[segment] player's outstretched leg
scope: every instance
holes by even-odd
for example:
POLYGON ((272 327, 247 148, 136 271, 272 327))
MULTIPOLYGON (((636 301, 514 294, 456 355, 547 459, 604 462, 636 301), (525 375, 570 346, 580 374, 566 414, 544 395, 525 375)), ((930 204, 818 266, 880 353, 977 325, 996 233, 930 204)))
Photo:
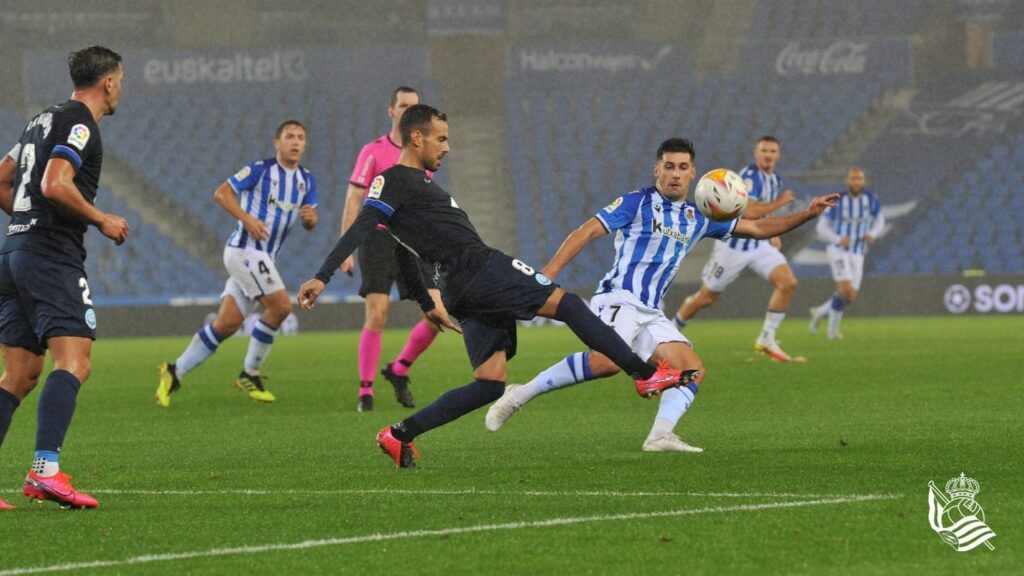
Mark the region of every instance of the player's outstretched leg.
MULTIPOLYGON (((510 384, 506 386, 504 394, 490 407, 485 418, 485 427, 492 432, 496 432, 512 415, 520 410, 523 406, 536 397, 557 389, 566 388, 587 381, 607 376, 604 374, 594 375, 591 366, 589 351, 572 354, 538 374, 533 380, 523 385, 510 384)), ((612 370, 613 374, 618 372, 617 366, 612 370)))
MULTIPOLYGON (((44 356, 23 348, 4 345, 2 350, 4 369, 3 374, 0 378, 0 447, 2 447, 6 435, 12 422, 14 413, 20 405, 22 399, 28 395, 37 385, 43 366, 44 356)), ((0 510, 13 510, 15 507, 0 499, 0 510)))
POLYGON ((82 384, 89 376, 91 370, 89 360, 92 342, 88 337, 56 337, 48 339, 48 345, 53 355, 54 369, 47 378, 38 403, 38 421, 35 456, 32 467, 26 478, 22 493, 31 499, 56 501, 61 507, 76 508, 95 508, 99 504, 93 497, 76 491, 70 484, 70 477, 59 470, 59 454, 75 410, 77 396, 82 384))
MULTIPOLYGON (((240 329, 244 319, 244 314, 234 296, 225 294, 222 298, 220 306, 215 320, 198 331, 192 338, 189 344, 179 357, 173 362, 164 363, 159 366, 159 380, 156 396, 157 404, 164 407, 170 406, 170 395, 181 389, 181 380, 191 371, 200 365, 215 353, 221 343, 240 329)), ((232 280, 228 279, 228 287, 232 287, 232 280)))
POLYGON ((832 296, 823 303, 810 309, 810 319, 808 329, 811 334, 817 334, 820 323, 827 317, 832 306, 832 296))
POLYGON ((660 394, 663 390, 680 385, 681 372, 662 365, 655 367, 650 365, 633 352, 630 348, 615 332, 612 328, 602 322, 577 295, 557 289, 539 311, 538 315, 562 321, 576 334, 578 338, 592 350, 602 353, 633 378, 636 383, 638 394, 645 397, 649 397, 660 394))
POLYGON ((674 317, 674 321, 677 327, 681 330, 685 328, 687 324, 697 312, 705 308, 713 305, 722 293, 713 291, 706 285, 702 284, 699 291, 689 296, 684 300, 674 317))
POLYGON ((408 376, 409 370, 420 355, 432 344, 438 333, 437 328, 422 319, 411 331, 407 341, 401 352, 394 361, 386 365, 382 372, 383 377, 390 382, 394 388, 397 401, 404 406, 411 408, 416 406, 409 386, 410 382, 408 376))

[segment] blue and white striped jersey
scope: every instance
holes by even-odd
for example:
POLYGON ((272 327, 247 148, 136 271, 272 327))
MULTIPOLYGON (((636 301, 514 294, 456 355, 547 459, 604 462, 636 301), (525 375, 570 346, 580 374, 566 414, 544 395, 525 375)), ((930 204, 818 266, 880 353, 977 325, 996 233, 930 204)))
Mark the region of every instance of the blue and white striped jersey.
POLYGON ((226 181, 239 196, 239 203, 246 212, 268 225, 270 237, 264 241, 252 240, 240 221, 228 241, 229 246, 237 248, 252 248, 265 252, 275 258, 295 221, 299 220, 299 208, 307 204, 315 207, 317 203, 316 183, 312 173, 301 166, 291 170, 285 168, 272 158, 248 164, 226 181))
POLYGON ((715 222, 703 216, 692 202, 674 202, 661 195, 653 186, 623 195, 597 213, 595 217, 611 232, 615 233, 616 258, 613 267, 600 282, 596 290, 598 294, 619 290, 630 291, 651 309, 659 309, 663 298, 687 253, 705 236, 725 240, 730 238, 737 221, 715 222))
MULTIPOLYGON (((776 173, 769 174, 759 169, 756 164, 750 164, 740 172, 740 176, 747 188, 749 199, 759 202, 772 202, 778 198, 783 189, 782 178, 776 173)), ((735 238, 728 242, 730 247, 742 251, 752 250, 758 247, 761 241, 756 239, 735 238)))
POLYGON ((855 196, 846 191, 842 193, 833 208, 829 208, 824 212, 817 225, 817 231, 820 237, 838 249, 842 249, 838 243, 841 237, 849 237, 850 243, 846 250, 858 254, 865 254, 869 245, 863 240, 867 234, 877 238, 885 226, 885 221, 880 201, 874 193, 865 190, 855 196))

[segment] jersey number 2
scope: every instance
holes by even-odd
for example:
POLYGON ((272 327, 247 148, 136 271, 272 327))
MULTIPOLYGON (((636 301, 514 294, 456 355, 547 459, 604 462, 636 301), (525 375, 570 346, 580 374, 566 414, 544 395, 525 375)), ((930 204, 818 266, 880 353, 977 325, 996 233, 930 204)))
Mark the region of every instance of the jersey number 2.
POLYGON ((86 278, 82 277, 79 281, 79 286, 82 290, 82 299, 84 304, 91 306, 93 305, 91 298, 91 293, 86 278))
POLYGON ((26 189, 29 182, 36 158, 35 149, 34 144, 30 143, 23 146, 20 157, 20 168, 22 171, 21 181, 14 199, 13 212, 22 212, 32 210, 31 199, 26 193, 26 189))

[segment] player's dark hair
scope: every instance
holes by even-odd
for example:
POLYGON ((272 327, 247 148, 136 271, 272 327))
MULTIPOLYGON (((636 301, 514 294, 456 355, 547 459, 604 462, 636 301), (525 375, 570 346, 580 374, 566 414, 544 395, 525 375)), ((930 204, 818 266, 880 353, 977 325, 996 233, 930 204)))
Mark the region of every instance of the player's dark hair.
POLYGON ((757 141, 758 144, 762 142, 769 142, 774 143, 778 145, 779 141, 775 136, 771 135, 762 135, 757 141))
POLYGON ((91 46, 86 48, 70 53, 67 59, 71 78, 75 89, 82 89, 92 87, 103 77, 116 70, 122 61, 121 55, 107 48, 100 46, 91 46))
POLYGON ((691 140, 682 138, 670 138, 661 143, 657 150, 657 160, 661 161, 666 153, 687 153, 691 156, 691 161, 695 161, 696 156, 693 142, 691 140))
POLYGON ((403 145, 408 142, 412 131, 419 130, 425 134, 429 133, 429 129, 431 122, 435 119, 442 121, 447 122, 447 116, 435 108, 431 106, 423 104, 418 104, 408 107, 402 116, 399 126, 403 145))
POLYGON ((293 119, 288 119, 281 123, 278 127, 275 132, 275 139, 280 139, 285 129, 290 126, 299 126, 308 136, 308 129, 300 121, 293 119))
POLYGON ((414 88, 407 86, 400 86, 395 89, 391 96, 390 100, 389 107, 395 107, 398 101, 399 94, 405 93, 409 93, 419 95, 418 91, 414 88))

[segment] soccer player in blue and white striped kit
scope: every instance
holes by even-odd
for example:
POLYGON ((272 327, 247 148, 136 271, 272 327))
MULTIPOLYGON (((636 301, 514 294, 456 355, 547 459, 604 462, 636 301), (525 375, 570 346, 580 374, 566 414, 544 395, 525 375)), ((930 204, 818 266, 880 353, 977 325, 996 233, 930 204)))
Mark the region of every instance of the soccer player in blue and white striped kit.
MULTIPOLYGON (((702 274, 702 284, 698 292, 686 298, 676 314, 675 321, 681 330, 700 309, 713 305, 728 286, 748 267, 774 286, 761 332, 755 342, 755 349, 781 362, 789 361, 790 357, 776 341, 776 332, 784 319, 798 280, 780 250, 781 242, 777 237, 766 241, 735 238, 726 242, 717 242, 702 274)), ((793 192, 783 188, 782 180, 775 170, 780 154, 780 144, 774 136, 765 135, 758 140, 754 152, 755 162, 742 170, 740 174, 748 190, 749 200, 743 215, 744 219, 756 219, 764 217, 794 200, 793 192)))
MULTIPOLYGON (((685 386, 665 390, 653 425, 642 447, 644 452, 702 452, 674 435, 674 427, 691 404, 705 376, 703 364, 690 343, 665 316, 661 308, 662 301, 686 255, 705 237, 727 241, 733 238, 771 238, 790 230, 815 217, 828 207, 833 196, 814 199, 806 211, 780 218, 746 219, 718 222, 707 219, 687 197, 690 185, 696 176, 694 143, 680 138, 670 138, 659 146, 653 171, 655 185, 621 196, 569 235, 542 273, 556 276, 590 241, 610 233, 615 234, 616 257, 613 267, 600 282, 591 303, 591 310, 607 324, 642 358, 649 361, 667 362, 671 368, 683 371, 685 386)), ((538 395, 586 381, 615 375, 620 370, 599 352, 590 351, 570 355, 541 373, 526 385, 509 385, 504 394, 488 411, 484 425, 495 432, 519 409, 538 395)))
POLYGON ((874 243, 885 228, 885 220, 879 198, 872 192, 866 189, 866 176, 862 169, 854 167, 849 169, 846 179, 847 191, 843 192, 833 208, 828 209, 819 221, 816 229, 819 236, 828 243, 827 252, 833 278, 836 283, 836 290, 832 297, 820 305, 811 309, 810 332, 816 333, 820 322, 828 316, 828 339, 842 338, 839 328, 844 309, 856 299, 862 281, 865 255, 869 246, 874 243))
POLYGON ((240 329, 248 312, 257 301, 263 306, 263 314, 254 326, 243 368, 234 385, 259 402, 272 402, 276 399, 263 384, 260 371, 269 353, 278 329, 292 311, 290 298, 275 264, 275 259, 293 224, 300 220, 305 229, 312 230, 317 222, 317 190, 313 174, 298 163, 306 148, 307 129, 297 120, 287 120, 277 128, 274 140, 276 157, 248 164, 219 187, 214 195, 215 201, 239 221, 224 250, 224 262, 229 275, 216 319, 202 328, 175 362, 162 364, 156 398, 159 406, 168 407, 171 394, 180 388, 180 379, 214 353, 221 342, 240 329))

